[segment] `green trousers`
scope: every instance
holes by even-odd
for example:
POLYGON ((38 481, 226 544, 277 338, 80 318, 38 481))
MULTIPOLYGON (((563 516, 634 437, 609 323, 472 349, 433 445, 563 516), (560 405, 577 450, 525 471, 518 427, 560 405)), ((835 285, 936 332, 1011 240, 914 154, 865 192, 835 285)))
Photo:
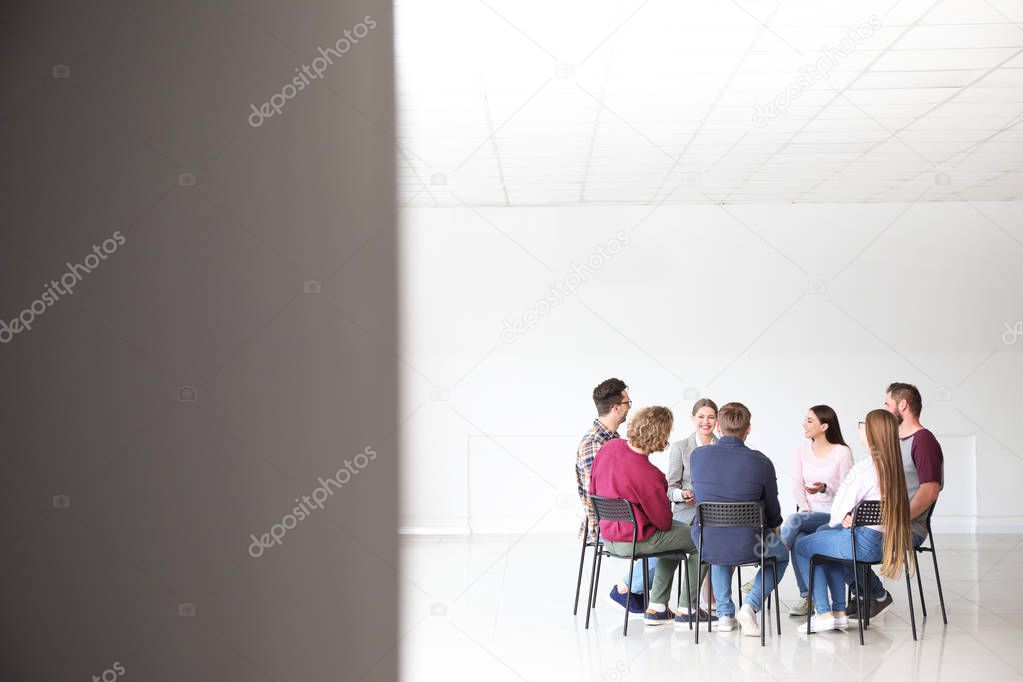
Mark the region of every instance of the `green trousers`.
MULTIPOLYGON (((652 536, 645 540, 636 541, 636 554, 653 553, 677 550, 688 553, 687 569, 688 573, 688 585, 694 604, 698 604, 700 583, 699 568, 699 556, 691 535, 691 527, 687 525, 674 525, 667 531, 656 530, 652 536)), ((679 564, 679 559, 671 557, 659 557, 656 561, 653 585, 651 586, 649 601, 666 605, 670 598, 672 583, 679 564)), ((631 557, 632 541, 617 542, 605 541, 606 548, 616 555, 631 557)), ((683 589, 682 604, 686 603, 688 596, 683 589)))

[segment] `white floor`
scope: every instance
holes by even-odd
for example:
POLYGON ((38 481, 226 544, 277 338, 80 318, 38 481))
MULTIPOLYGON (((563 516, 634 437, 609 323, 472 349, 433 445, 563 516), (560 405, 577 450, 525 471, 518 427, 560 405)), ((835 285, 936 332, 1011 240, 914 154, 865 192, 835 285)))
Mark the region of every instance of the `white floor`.
POLYGON ((486 536, 430 538, 406 537, 403 541, 403 604, 401 662, 404 680, 472 680, 476 682, 526 681, 649 682, 680 679, 751 680, 1023 680, 1023 535, 945 535, 937 538, 949 625, 942 624, 930 558, 921 565, 929 616, 923 620, 916 602, 920 642, 912 642, 904 581, 888 583, 897 603, 871 624, 864 647, 859 647, 856 629, 809 636, 798 632, 799 619, 787 617, 786 603, 798 596, 793 577, 787 573, 782 582, 783 636, 769 635, 766 647, 739 632, 702 634, 699 646, 693 644, 691 631, 671 626, 645 627, 640 616, 632 620, 628 637, 622 638, 622 609, 607 599, 611 584, 625 571, 619 562, 604 561, 598 600, 589 631, 584 628, 584 613, 571 615, 579 547, 573 538, 529 533, 524 536, 486 536))

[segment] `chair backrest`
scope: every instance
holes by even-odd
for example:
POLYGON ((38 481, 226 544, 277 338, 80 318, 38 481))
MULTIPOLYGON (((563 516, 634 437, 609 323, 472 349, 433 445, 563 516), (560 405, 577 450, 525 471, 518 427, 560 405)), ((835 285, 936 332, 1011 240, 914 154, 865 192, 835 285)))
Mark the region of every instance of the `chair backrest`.
POLYGON ((853 509, 853 524, 857 526, 882 525, 882 503, 878 500, 863 500, 853 509))
POLYGON ((590 495, 590 499, 593 505, 598 521, 602 520, 606 521, 630 523, 635 525, 635 517, 631 503, 627 500, 620 498, 606 498, 595 495, 590 495))
POLYGON ((764 526, 762 502, 754 501, 748 502, 705 502, 697 504, 696 511, 697 524, 702 528, 707 527, 744 527, 760 529, 764 526))

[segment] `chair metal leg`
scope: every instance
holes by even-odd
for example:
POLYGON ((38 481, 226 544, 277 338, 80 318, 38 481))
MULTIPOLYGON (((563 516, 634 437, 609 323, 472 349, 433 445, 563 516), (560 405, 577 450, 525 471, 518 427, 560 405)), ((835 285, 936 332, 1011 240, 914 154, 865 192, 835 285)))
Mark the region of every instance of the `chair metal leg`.
POLYGON ((682 561, 680 561, 678 569, 678 583, 676 604, 681 605, 682 580, 683 572, 683 566, 685 563, 685 555, 683 555, 682 561))
MULTIPOLYGON (((815 555, 810 558, 809 577, 809 582, 808 587, 812 607, 812 600, 814 593, 814 583, 816 563, 815 561, 816 555, 815 555)), ((806 617, 806 633, 809 637, 811 633, 811 614, 813 609, 808 607, 806 617)))
POLYGON ((933 536, 931 533, 930 542, 931 553, 934 567, 937 586, 942 613, 943 622, 946 626, 948 624, 942 588, 936 555, 936 551, 933 540, 933 536))
POLYGON ((577 615, 578 608, 578 604, 581 588, 582 577, 584 568, 585 558, 585 554, 587 545, 585 535, 584 537, 580 557, 575 596, 573 615, 577 615))
MULTIPOLYGON (((686 589, 687 601, 687 606, 689 614, 688 625, 691 630, 693 627, 693 619, 695 615, 698 628, 699 622, 699 609, 698 600, 694 611, 692 594, 688 579, 688 555, 685 555, 685 559, 681 562, 680 567, 681 571, 680 580, 684 580, 686 589)), ((679 600, 681 600, 681 590, 682 582, 679 583, 679 600)))
POLYGON ((941 589, 941 576, 938 572, 938 551, 934 546, 934 533, 930 527, 930 522, 928 522, 927 535, 928 544, 931 546, 931 557, 934 561, 934 579, 938 584, 938 599, 941 603, 941 622, 948 626, 948 618, 945 614, 945 596, 941 589))
MULTIPOLYGON (((627 632, 631 606, 632 596, 631 585, 627 597, 623 630, 623 637, 627 636, 627 632)), ((631 581, 635 564, 634 552, 633 556, 630 560, 629 576, 631 581)))
POLYGON ((587 610, 585 629, 589 627, 591 611, 595 606, 597 583, 598 578, 599 580, 598 565, 599 559, 601 552, 599 545, 596 546, 591 569, 591 574, 589 588, 587 595, 587 610))
POLYGON ((914 641, 917 641, 917 635, 915 613, 913 602, 913 596, 912 583, 908 572, 905 572, 906 585, 907 589, 908 604, 910 612, 912 632, 914 641))
POLYGON ((760 629, 761 647, 766 646, 766 608, 765 603, 767 600, 767 595, 765 590, 766 570, 765 562, 762 558, 759 572, 760 576, 761 598, 762 600, 760 612, 760 629))
POLYGON ((866 618, 862 621, 865 631, 869 629, 871 622, 870 612, 872 607, 871 600, 873 600, 868 583, 868 581, 872 581, 876 580, 880 583, 881 579, 874 574, 870 565, 867 564, 862 567, 863 573, 863 583, 865 592, 863 601, 863 605, 865 613, 861 615, 861 619, 866 618))
MULTIPOLYGON (((857 619, 860 645, 864 647, 864 619, 869 618, 870 605, 866 597, 861 590, 860 573, 860 568, 854 561, 853 563, 855 598, 860 601, 857 602, 858 610, 858 617, 857 619)), ((866 578, 864 574, 864 582, 866 578)))
MULTIPOLYGON (((602 559, 603 553, 599 544, 595 549, 597 553, 595 557, 596 565, 595 584, 599 584, 601 568, 602 568, 602 559)), ((591 599, 593 608, 596 608, 596 602, 597 592, 595 587, 591 599)), ((631 592, 631 583, 629 589, 631 592)))
POLYGON ((925 599, 922 584, 922 579, 920 573, 917 555, 915 550, 912 552, 914 561, 914 571, 916 575, 919 593, 921 605, 922 615, 925 619, 927 617, 927 613, 925 599))
POLYGON ((772 562, 772 575, 774 583, 773 595, 775 602, 775 613, 777 632, 777 634, 780 638, 781 632, 780 604, 778 595, 779 591, 777 569, 776 562, 772 562))

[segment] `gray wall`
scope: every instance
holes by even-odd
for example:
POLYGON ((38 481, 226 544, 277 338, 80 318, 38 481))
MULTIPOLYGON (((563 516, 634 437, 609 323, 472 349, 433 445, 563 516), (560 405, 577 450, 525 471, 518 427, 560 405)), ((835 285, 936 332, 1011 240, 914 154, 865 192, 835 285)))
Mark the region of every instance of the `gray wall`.
POLYGON ((392 680, 397 678, 397 417, 392 28, 389 5, 351 0, 282 3, 258 0, 64 2, 7 2, 0 11, 0 319, 0 375, 4 398, 0 418, 0 678, 20 682, 39 680, 392 680), (268 119, 249 116, 288 84, 303 65, 321 69, 268 119), (349 30, 348 50, 314 64, 319 48, 334 49, 349 30), (273 531, 281 541, 264 548, 251 539, 273 531))

